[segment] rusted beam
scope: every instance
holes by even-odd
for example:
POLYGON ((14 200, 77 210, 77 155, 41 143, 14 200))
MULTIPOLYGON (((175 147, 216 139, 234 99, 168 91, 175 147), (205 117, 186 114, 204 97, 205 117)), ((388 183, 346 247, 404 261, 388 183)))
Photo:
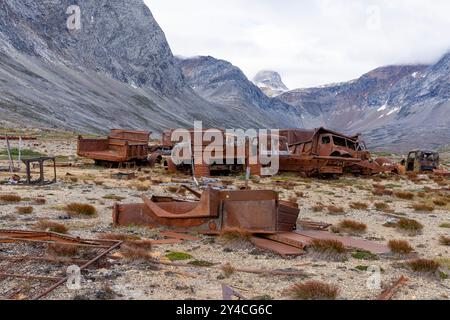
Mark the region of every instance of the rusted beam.
POLYGON ((54 281, 58 281, 62 279, 63 278, 55 277, 42 276, 34 275, 26 275, 16 274, 4 273, 0 273, 0 278, 13 278, 32 279, 39 280, 54 281))
POLYGON ((398 290, 410 280, 404 276, 401 276, 393 285, 388 288, 379 296, 378 296, 377 300, 391 300, 398 290))

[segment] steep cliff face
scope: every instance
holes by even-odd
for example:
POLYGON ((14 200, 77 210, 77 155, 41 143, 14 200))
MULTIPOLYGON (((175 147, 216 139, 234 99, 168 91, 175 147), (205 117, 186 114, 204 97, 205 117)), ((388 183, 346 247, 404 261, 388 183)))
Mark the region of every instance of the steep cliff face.
POLYGON ((108 74, 119 81, 138 86, 150 87, 162 93, 171 93, 182 88, 183 84, 180 70, 174 66, 174 60, 169 46, 162 31, 149 10, 141 0, 94 0, 82 1, 62 0, 50 1, 28 0, 22 1, 4 0, 0 6, 0 28, 2 36, 12 47, 24 54, 32 55, 43 59, 48 62, 58 62, 75 69, 85 69, 108 74), (69 16, 66 11, 72 4, 78 4, 80 8, 81 26, 80 30, 69 30, 66 23, 69 16))
MULTIPOLYGON (((232 107, 205 100, 195 93, 186 82, 166 40, 165 35, 142 0, 54 0, 50 1, 32 0, 1 0, 0 5, 0 120, 34 126, 54 127, 91 132, 107 131, 110 127, 119 127, 157 131, 180 126, 192 126, 194 120, 202 120, 206 126, 233 127, 249 127, 264 126, 275 123, 260 114, 240 114, 232 107), (78 31, 67 28, 67 9, 72 5, 80 5, 81 27, 78 31)), ((275 122, 279 126, 283 126, 283 122, 275 122)))
POLYGON ((177 60, 189 85, 202 97, 211 102, 223 105, 233 109, 243 115, 248 114, 262 125, 266 123, 272 128, 289 127, 303 127, 309 116, 301 106, 291 106, 277 99, 270 98, 266 95, 254 84, 249 80, 239 68, 226 61, 210 57, 201 56, 197 57, 177 60))

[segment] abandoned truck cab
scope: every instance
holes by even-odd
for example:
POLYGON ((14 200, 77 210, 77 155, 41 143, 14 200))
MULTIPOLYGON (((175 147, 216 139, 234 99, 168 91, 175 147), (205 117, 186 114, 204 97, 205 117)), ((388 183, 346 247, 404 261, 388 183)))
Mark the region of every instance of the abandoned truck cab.
POLYGON ((334 174, 342 174, 346 172, 360 174, 371 174, 383 172, 392 171, 392 167, 381 166, 374 162, 364 142, 360 140, 360 135, 353 136, 349 136, 330 130, 322 128, 311 130, 289 129, 280 131, 280 135, 287 137, 291 153, 291 156, 280 160, 280 167, 282 171, 291 171, 300 172, 308 175, 321 174, 325 175, 334 174))
POLYGON ((406 165, 406 172, 422 173, 425 172, 433 172, 439 169, 440 165, 440 156, 438 152, 422 150, 412 150, 409 154, 406 160, 405 167, 406 165))

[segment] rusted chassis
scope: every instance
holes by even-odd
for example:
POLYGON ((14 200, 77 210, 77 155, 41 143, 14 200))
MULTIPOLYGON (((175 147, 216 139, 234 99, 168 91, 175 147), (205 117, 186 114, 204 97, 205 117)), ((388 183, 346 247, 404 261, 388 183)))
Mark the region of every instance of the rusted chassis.
MULTIPOLYGON (((240 163, 237 158, 238 150, 236 145, 234 151, 235 158, 227 158, 226 152, 227 148, 227 140, 234 139, 234 143, 237 143, 237 137, 231 135, 227 135, 223 129, 204 129, 196 131, 195 129, 189 129, 191 143, 190 147, 193 154, 189 157, 182 159, 184 164, 178 165, 174 164, 170 156, 156 153, 151 155, 150 158, 154 158, 158 161, 152 161, 152 164, 160 161, 164 163, 169 172, 181 172, 193 175, 199 178, 204 177, 223 175, 236 174, 244 172, 246 167, 245 163, 240 163), (202 145, 196 146, 194 143, 195 139, 194 134, 198 131, 203 137, 206 132, 213 132, 223 136, 223 146, 216 146, 215 150, 209 159, 202 159, 199 162, 194 156, 199 153, 203 156, 206 147, 208 147, 212 141, 202 141, 202 145), (217 153, 221 156, 215 154, 217 153)), ((173 150, 173 149, 181 146, 181 144, 171 141, 171 136, 174 130, 163 132, 163 140, 162 147, 168 149, 173 150)), ((247 152, 244 157, 248 158, 247 152)))
POLYGON ((151 228, 165 227, 171 229, 187 229, 201 233, 210 234, 217 234, 224 230, 237 228, 255 234, 273 234, 279 232, 287 232, 295 230, 299 211, 298 206, 290 202, 280 201, 276 192, 272 191, 220 191, 209 189, 201 194, 199 201, 184 201, 171 198, 157 197, 149 198, 142 196, 143 204, 116 204, 113 210, 113 221, 115 226, 125 226, 136 225, 147 226, 151 228))
POLYGON ((80 135, 78 139, 77 152, 79 156, 88 158, 96 161, 97 164, 110 163, 116 164, 121 163, 147 161, 149 149, 149 137, 151 133, 146 131, 131 131, 112 129, 110 135, 105 139, 85 139, 80 135))
POLYGON ((351 137, 323 128, 319 128, 314 130, 289 129, 280 131, 280 135, 286 139, 289 146, 290 152, 290 156, 282 156, 280 159, 280 171, 300 172, 308 176, 315 175, 340 175, 346 173, 369 175, 387 172, 393 172, 396 168, 393 166, 379 165, 377 162, 372 160, 370 152, 366 150, 364 142, 360 141, 358 136, 351 137))

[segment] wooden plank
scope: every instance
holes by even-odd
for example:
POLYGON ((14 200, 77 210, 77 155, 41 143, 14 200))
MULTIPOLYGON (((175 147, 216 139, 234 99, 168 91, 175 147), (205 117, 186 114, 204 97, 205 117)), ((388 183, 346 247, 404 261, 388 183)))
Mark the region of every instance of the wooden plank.
POLYGON ((297 230, 296 233, 302 236, 307 237, 313 239, 336 240, 342 242, 346 247, 358 249, 368 251, 375 254, 385 254, 390 252, 390 249, 385 245, 374 242, 361 239, 340 236, 327 232, 323 231, 307 230, 297 230))
POLYGON ((251 240, 253 244, 257 247, 261 249, 270 251, 274 252, 283 256, 299 256, 304 254, 304 251, 298 248, 274 241, 268 239, 256 237, 252 237, 251 240))

